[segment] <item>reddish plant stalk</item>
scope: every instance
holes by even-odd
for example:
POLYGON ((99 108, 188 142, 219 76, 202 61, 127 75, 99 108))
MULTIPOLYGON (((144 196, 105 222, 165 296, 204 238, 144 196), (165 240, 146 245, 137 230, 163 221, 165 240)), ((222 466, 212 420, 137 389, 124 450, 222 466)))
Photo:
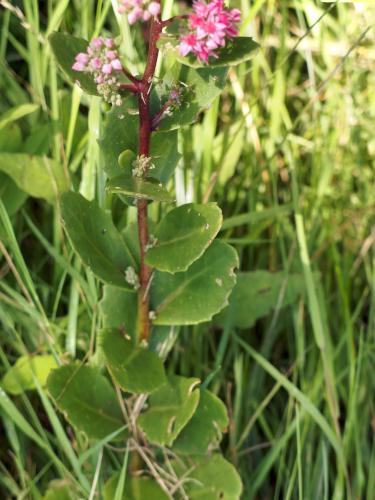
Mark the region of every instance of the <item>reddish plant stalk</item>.
MULTIPOLYGON (((151 19, 150 29, 148 53, 146 67, 143 76, 138 85, 139 129, 139 156, 143 155, 148 157, 150 154, 150 143, 152 131, 152 120, 150 106, 150 92, 155 71, 158 55, 158 49, 156 44, 162 30, 163 25, 160 19, 151 19)), ((146 200, 138 200, 137 205, 138 233, 140 248, 140 285, 138 299, 138 335, 139 341, 148 341, 150 333, 149 302, 149 288, 151 276, 151 269, 145 262, 146 247, 149 239, 148 230, 148 209, 146 200)))

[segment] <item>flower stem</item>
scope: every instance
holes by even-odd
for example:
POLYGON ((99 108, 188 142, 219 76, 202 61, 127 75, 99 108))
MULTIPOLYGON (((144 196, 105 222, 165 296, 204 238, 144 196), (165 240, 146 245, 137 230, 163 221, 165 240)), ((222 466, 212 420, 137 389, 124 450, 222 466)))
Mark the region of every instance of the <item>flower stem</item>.
MULTIPOLYGON (((150 145, 152 130, 152 120, 150 108, 150 92, 155 71, 158 55, 158 49, 156 44, 162 30, 163 25, 159 18, 152 18, 150 26, 148 53, 146 67, 143 76, 138 86, 139 90, 138 96, 139 118, 139 155, 150 156, 150 145)), ((149 285, 151 277, 151 269, 145 262, 146 247, 149 239, 148 230, 148 208, 146 200, 138 200, 137 205, 138 233, 140 248, 140 285, 138 299, 138 335, 139 341, 148 341, 150 333, 149 302, 149 285)))

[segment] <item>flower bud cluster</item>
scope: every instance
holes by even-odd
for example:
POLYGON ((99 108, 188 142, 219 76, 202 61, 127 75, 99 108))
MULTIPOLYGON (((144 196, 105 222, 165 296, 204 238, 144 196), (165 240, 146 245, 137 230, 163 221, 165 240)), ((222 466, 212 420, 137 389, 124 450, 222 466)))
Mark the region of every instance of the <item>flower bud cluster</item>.
POLYGON ((198 0, 193 1, 193 11, 188 17, 188 31, 180 37, 179 52, 183 56, 193 52, 201 62, 208 63, 209 56, 218 57, 216 50, 225 46, 227 39, 235 37, 238 33, 238 25, 241 15, 239 9, 226 9, 224 6, 224 0, 213 0, 207 4, 204 1, 198 0))
POLYGON ((82 52, 76 55, 72 69, 79 72, 86 72, 92 74, 97 85, 97 91, 104 99, 108 103, 118 106, 122 105, 122 99, 119 90, 121 84, 118 77, 118 73, 122 73, 123 69, 115 42, 112 38, 96 37, 90 43, 87 52, 82 52))
POLYGON ((139 20, 144 21, 148 21, 151 17, 155 17, 159 15, 160 11, 160 3, 156 1, 134 0, 119 0, 119 4, 118 13, 127 13, 128 23, 129 21, 130 26, 139 20))
POLYGON ((147 171, 155 168, 154 164, 152 162, 152 158, 142 154, 143 155, 138 155, 136 159, 132 162, 133 170, 132 168, 132 173, 134 177, 144 177, 147 172, 147 171))

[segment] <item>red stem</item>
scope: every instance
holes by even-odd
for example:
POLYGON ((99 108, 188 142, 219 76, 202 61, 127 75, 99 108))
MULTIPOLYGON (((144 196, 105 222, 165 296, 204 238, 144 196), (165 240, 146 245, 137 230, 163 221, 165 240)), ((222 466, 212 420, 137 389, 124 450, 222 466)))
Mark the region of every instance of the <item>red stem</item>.
MULTIPOLYGON (((143 155, 148 157, 150 153, 150 144, 152 129, 152 119, 150 111, 150 92, 155 71, 158 55, 157 41, 163 28, 163 25, 159 18, 151 20, 149 38, 148 56, 144 73, 142 78, 138 84, 139 128, 139 156, 143 155)), ((146 246, 148 242, 148 212, 146 200, 139 200, 137 204, 138 218, 138 234, 140 246, 140 285, 138 299, 138 336, 140 341, 148 341, 150 333, 149 302, 149 284, 151 276, 151 269, 145 262, 146 246)))

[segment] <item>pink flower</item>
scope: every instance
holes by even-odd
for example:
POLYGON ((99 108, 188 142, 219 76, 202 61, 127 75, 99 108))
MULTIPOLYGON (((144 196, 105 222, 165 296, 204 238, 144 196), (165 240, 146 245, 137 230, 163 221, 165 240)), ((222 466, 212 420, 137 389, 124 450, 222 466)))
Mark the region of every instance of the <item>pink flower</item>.
POLYGON ((80 72, 85 71, 86 67, 83 63, 77 61, 73 64, 72 68, 75 72, 76 71, 80 72))
POLYGON ((160 3, 156 1, 144 0, 119 0, 118 12, 122 14, 127 14, 129 24, 133 24, 139 20, 144 21, 148 21, 152 17, 157 17, 160 13, 160 3))
POLYGON ((132 25, 140 19, 142 19, 143 14, 143 10, 138 7, 135 7, 133 10, 128 13, 127 18, 130 25, 132 25))
POLYGON ((112 50, 108 51, 107 50, 105 54, 106 56, 109 60, 113 60, 117 58, 117 52, 112 50))
POLYGON ((89 59, 89 55, 86 53, 78 53, 75 59, 76 61, 85 65, 88 63, 89 59))
POLYGON ((197 56, 198 60, 208 64, 209 57, 218 57, 216 50, 221 47, 224 47, 228 39, 235 37, 238 33, 238 25, 241 15, 239 9, 225 9, 223 0, 213 0, 207 4, 203 1, 199 0, 193 1, 193 11, 188 18, 188 32, 183 33, 180 37, 179 51, 182 56, 192 53, 197 56))
POLYGON ((149 13, 153 16, 158 16, 160 12, 160 4, 157 2, 154 1, 149 4, 148 9, 149 13))
POLYGON ((122 65, 121 61, 118 59, 113 59, 111 63, 112 68, 116 71, 122 71, 123 68, 122 65))
POLYGON ((91 64, 94 69, 100 69, 102 66, 102 60, 98 57, 94 57, 96 58, 91 59, 91 64))
POLYGON ((106 102, 116 105, 122 105, 122 98, 119 92, 121 84, 119 77, 116 73, 121 73, 123 68, 114 39, 109 38, 97 37, 90 42, 86 52, 81 52, 76 55, 72 70, 80 72, 86 72, 92 75, 93 79, 97 86, 97 91, 99 95, 103 96, 106 102))
POLYGON ((115 43, 113 39, 111 38, 107 38, 105 41, 105 46, 110 49, 111 49, 115 47, 115 43))
POLYGON ((90 45, 93 49, 98 48, 100 48, 103 44, 103 40, 100 36, 99 38, 95 38, 91 41, 90 45))
POLYGON ((105 74, 111 74, 113 69, 111 64, 109 63, 102 65, 102 72, 105 74))

